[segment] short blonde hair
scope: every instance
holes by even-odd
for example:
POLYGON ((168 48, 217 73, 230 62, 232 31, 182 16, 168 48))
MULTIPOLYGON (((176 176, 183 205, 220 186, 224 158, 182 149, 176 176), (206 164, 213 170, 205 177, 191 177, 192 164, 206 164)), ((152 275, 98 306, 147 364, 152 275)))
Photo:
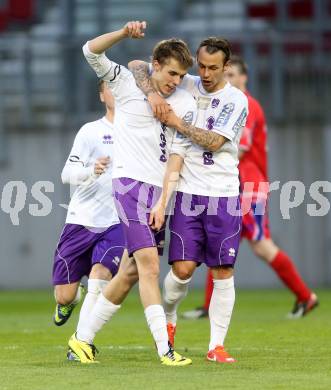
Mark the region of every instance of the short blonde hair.
POLYGON ((167 64, 171 58, 177 60, 182 67, 186 69, 193 65, 193 61, 192 56, 189 49, 187 45, 183 40, 172 38, 167 40, 163 40, 157 43, 153 50, 152 58, 157 61, 161 65, 167 64))

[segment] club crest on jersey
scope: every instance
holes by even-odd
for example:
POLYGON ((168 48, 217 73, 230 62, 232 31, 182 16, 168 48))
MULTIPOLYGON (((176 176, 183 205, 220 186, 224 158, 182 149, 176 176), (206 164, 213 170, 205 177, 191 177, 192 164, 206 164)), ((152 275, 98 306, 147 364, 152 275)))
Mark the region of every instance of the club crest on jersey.
POLYGON ((103 138, 103 144, 113 144, 112 136, 110 135, 104 135, 103 138))
POLYGON ((218 117, 215 124, 216 127, 220 127, 225 126, 228 122, 234 110, 235 106, 235 104, 233 103, 229 103, 225 105, 224 105, 221 112, 218 117))
POLYGON ((211 116, 207 119, 206 124, 206 126, 208 130, 212 130, 214 126, 215 120, 216 119, 212 116, 211 116))
POLYGON ((217 108, 220 102, 220 100, 216 98, 213 98, 211 104, 212 108, 217 108))

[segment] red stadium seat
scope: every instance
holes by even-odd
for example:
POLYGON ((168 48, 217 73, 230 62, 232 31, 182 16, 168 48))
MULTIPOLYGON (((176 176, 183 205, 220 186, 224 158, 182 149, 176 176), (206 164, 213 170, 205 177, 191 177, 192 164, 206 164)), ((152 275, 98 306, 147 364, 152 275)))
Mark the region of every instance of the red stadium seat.
POLYGON ((35 1, 33 0, 8 0, 9 15, 11 19, 23 21, 27 21, 31 19, 34 15, 34 9, 35 1))
POLYGON ((0 9, 0 31, 5 31, 8 25, 9 19, 8 10, 4 8, 2 9, 0 9))

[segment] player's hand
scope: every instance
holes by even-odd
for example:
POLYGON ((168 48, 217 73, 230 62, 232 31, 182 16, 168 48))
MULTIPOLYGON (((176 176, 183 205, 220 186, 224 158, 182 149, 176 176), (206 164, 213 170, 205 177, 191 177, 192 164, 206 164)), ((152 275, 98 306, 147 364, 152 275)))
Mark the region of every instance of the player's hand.
POLYGON ((171 127, 177 129, 180 125, 181 120, 172 110, 168 112, 167 113, 164 122, 168 127, 171 127))
POLYGON ((106 157, 101 157, 97 159, 96 159, 94 167, 94 172, 96 175, 100 175, 104 173, 107 169, 109 165, 110 161, 110 157, 108 156, 104 156, 106 157))
POLYGON ((154 115, 160 122, 164 122, 166 119, 168 113, 172 110, 171 107, 164 98, 160 96, 157 92, 152 92, 148 94, 147 99, 152 109, 154 115))
POLYGON ((136 39, 140 39, 144 37, 145 36, 144 29, 145 31, 147 25, 145 21, 131 21, 127 23, 126 23, 124 27, 123 28, 125 35, 129 38, 136 39))
POLYGON ((165 209, 159 202, 152 210, 150 214, 149 220, 149 224, 153 230, 159 231, 162 227, 164 225, 165 219, 165 209))

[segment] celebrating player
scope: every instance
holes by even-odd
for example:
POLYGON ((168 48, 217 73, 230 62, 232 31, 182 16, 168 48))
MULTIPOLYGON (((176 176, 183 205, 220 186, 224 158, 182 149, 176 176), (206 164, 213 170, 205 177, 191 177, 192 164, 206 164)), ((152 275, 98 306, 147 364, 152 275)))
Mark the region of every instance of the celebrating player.
MULTIPOLYGON (((197 51, 197 61, 199 76, 186 75, 181 86, 194 96, 198 104, 198 115, 197 126, 187 124, 171 111, 166 115, 166 123, 191 140, 193 144, 187 148, 184 160, 178 155, 172 158, 183 161, 173 215, 170 220, 170 230, 171 234, 169 254, 169 263, 173 265, 164 282, 163 301, 167 319, 169 338, 173 344, 176 328, 178 303, 186 296, 190 280, 197 266, 204 263, 210 268, 214 281, 214 285, 210 313, 211 333, 207 360, 229 364, 235 361, 224 349, 224 341, 229 325, 235 300, 233 269, 237 255, 241 228, 241 217, 239 201, 238 146, 242 128, 247 117, 247 99, 241 91, 227 83, 223 75, 227 68, 231 52, 227 40, 215 37, 202 40, 197 51)), ((142 88, 147 65, 133 62, 131 66, 136 68, 137 81, 142 88)))
MULTIPOLYGON (((231 60, 231 66, 226 73, 227 79, 235 86, 244 92, 248 99, 249 113, 240 143, 240 162, 239 167, 243 201, 251 206, 249 212, 244 214, 242 236, 247 239, 254 254, 267 263, 287 287, 296 297, 296 301, 292 311, 287 317, 291 318, 299 318, 304 316, 318 305, 317 297, 307 286, 299 274, 291 258, 274 243, 270 235, 268 213, 264 211, 268 193, 268 184, 267 161, 267 136, 264 112, 258 101, 249 94, 246 88, 248 77, 248 67, 240 57, 233 56, 231 60)), ((204 306, 195 310, 183 313, 184 318, 199 318, 207 316, 212 292, 212 276, 208 272, 206 285, 204 306)))
MULTIPOLYGON (((181 366, 191 364, 191 360, 176 353, 168 342, 167 326, 159 288, 159 260, 157 248, 158 243, 163 237, 164 230, 152 231, 150 224, 150 210, 154 205, 160 193, 168 155, 168 149, 172 143, 185 144, 187 140, 175 137, 175 131, 165 126, 155 119, 145 96, 137 86, 132 74, 124 67, 108 59, 104 52, 118 42, 126 38, 140 38, 144 37, 145 22, 129 22, 121 29, 98 37, 86 43, 83 49, 86 59, 98 76, 107 82, 113 92, 116 102, 115 131, 115 151, 113 173, 113 182, 117 209, 125 235, 129 254, 134 256, 139 278, 139 291, 147 322, 154 338, 162 365, 181 366)), ((195 117, 196 103, 189 93, 176 88, 181 82, 192 62, 191 54, 183 41, 174 39, 158 42, 153 52, 153 68, 151 78, 156 91, 164 96, 179 116, 187 121, 193 121, 195 117)), ((69 346, 82 362, 95 362, 94 338, 105 322, 110 319, 119 308, 125 296, 121 291, 127 281, 123 280, 126 273, 120 270, 101 294, 95 307, 92 311, 89 326, 73 335, 69 342, 69 346)))

